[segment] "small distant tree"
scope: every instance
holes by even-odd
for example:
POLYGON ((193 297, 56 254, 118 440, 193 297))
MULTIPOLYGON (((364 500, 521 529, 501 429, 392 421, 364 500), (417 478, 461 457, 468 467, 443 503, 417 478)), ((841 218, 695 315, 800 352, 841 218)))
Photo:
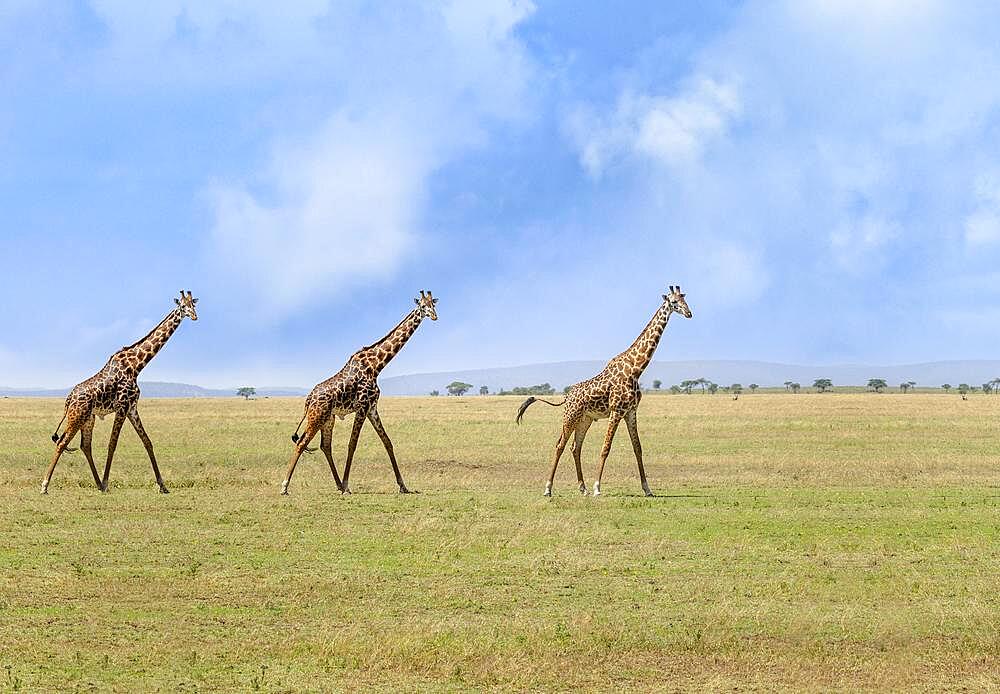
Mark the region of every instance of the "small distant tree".
POLYGON ((899 384, 899 388, 902 393, 906 393, 911 387, 909 383, 910 382, 903 382, 899 384))
POLYGON ((244 397, 245 400, 249 400, 249 398, 255 395, 256 391, 254 387, 241 387, 236 391, 236 395, 244 397))
POLYGON ((868 380, 867 387, 868 389, 877 393, 881 393, 887 386, 887 382, 883 379, 874 378, 868 380))
POLYGON ((759 385, 755 383, 751 383, 748 387, 751 391, 751 392, 755 392, 759 387, 759 385))
POLYGON ((458 396, 462 396, 474 386, 470 384, 458 381, 454 381, 446 387, 449 395, 458 396))
POLYGON ((982 390, 984 394, 990 394, 994 389, 994 384, 991 380, 982 384, 982 390))
POLYGON ((526 387, 520 386, 513 388, 511 392, 516 395, 551 395, 555 393, 555 389, 547 382, 545 383, 526 387))
POLYGON ((654 390, 660 390, 660 389, 662 385, 662 381, 658 379, 654 379, 652 383, 652 386, 654 390))
POLYGON ((564 393, 562 394, 568 394, 572 387, 571 385, 566 385, 568 386, 565 386, 562 392, 564 393))
POLYGON ((489 389, 486 385, 482 385, 479 390, 479 394, 482 396, 488 395, 489 393, 489 389))
POLYGON ((706 386, 709 393, 714 395, 718 391, 719 387, 718 384, 709 381, 706 386))
POLYGON ((784 382, 784 386, 786 390, 791 390, 791 386, 793 382, 790 380, 788 380, 784 382))
POLYGON ((791 391, 796 394, 800 392, 801 386, 798 382, 791 382, 790 387, 791 391))
POLYGON ((691 394, 693 388, 697 383, 693 380, 684 380, 680 383, 679 388, 686 394, 691 394))
POLYGON ((946 383, 942 385, 941 384, 941 388, 945 390, 947 393, 953 387, 950 383, 946 383))
POLYGON ((676 385, 671 385, 669 389, 672 394, 678 394, 682 392, 681 386, 674 384, 676 385))
POLYGON ((439 391, 435 389, 430 392, 429 395, 432 396, 436 397, 440 395, 440 393, 439 391))
POLYGON ((831 380, 827 378, 823 378, 814 380, 813 387, 815 388, 821 393, 825 392, 830 389, 831 389, 833 385, 831 380))
POLYGON ((960 394, 965 395, 970 391, 970 386, 965 383, 960 383, 957 388, 960 394))
POLYGON ((731 392, 738 394, 742 392, 742 385, 739 383, 734 383, 729 387, 731 392))

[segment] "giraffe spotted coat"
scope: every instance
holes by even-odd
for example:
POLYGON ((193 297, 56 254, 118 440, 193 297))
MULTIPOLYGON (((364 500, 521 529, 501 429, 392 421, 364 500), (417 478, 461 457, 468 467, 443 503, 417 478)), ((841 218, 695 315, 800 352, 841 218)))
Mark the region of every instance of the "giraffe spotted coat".
POLYGON ((66 399, 64 412, 65 430, 61 435, 57 432, 51 437, 56 444, 56 451, 42 484, 42 494, 46 493, 58 460, 73 439, 78 431, 81 436, 80 447, 86 457, 96 484, 103 491, 107 491, 110 470, 120 431, 126 417, 130 421, 147 451, 159 489, 164 493, 168 491, 163 481, 156 462, 151 441, 144 430, 137 407, 140 392, 137 382, 138 374, 153 358, 177 329, 185 317, 197 320, 195 305, 199 301, 188 292, 181 291, 181 299, 175 299, 176 307, 152 331, 139 341, 116 352, 99 372, 73 388, 66 399), (92 436, 96 417, 102 417, 115 413, 103 477, 99 477, 92 455, 92 436))
POLYGON ((645 328, 629 348, 612 359, 598 375, 570 387, 564 400, 558 404, 531 396, 520 407, 517 416, 518 423, 530 405, 539 401, 554 406, 564 406, 563 427, 556 448, 550 475, 546 484, 545 495, 550 496, 555 473, 561 456, 570 436, 574 436, 573 454, 580 492, 586 493, 581 461, 582 446, 587 433, 594 421, 607 418, 609 423, 594 485, 594 496, 600 495, 600 485, 604 467, 618 425, 624 419, 629 432, 638 467, 642 489, 646 495, 651 495, 644 469, 636 415, 641 396, 639 378, 653 357, 671 314, 675 312, 691 319, 692 313, 680 288, 671 286, 668 294, 663 295, 663 302, 645 328))
POLYGON ((296 444, 282 486, 282 494, 288 494, 288 486, 297 463, 303 452, 310 451, 308 445, 318 432, 321 436, 320 447, 326 458, 335 482, 342 493, 351 493, 348 483, 351 466, 360 431, 366 418, 370 422, 383 443, 391 463, 401 493, 408 493, 397 464, 392 443, 381 422, 377 408, 380 392, 377 382, 378 375, 411 337, 425 316, 437 321, 435 305, 438 301, 428 292, 423 291, 415 300, 416 307, 391 331, 379 341, 355 352, 338 373, 315 386, 306 399, 304 416, 299 426, 305 425, 301 436, 297 433, 291 438, 296 444), (339 475, 332 454, 332 432, 337 418, 343 419, 348 414, 354 415, 342 481, 339 475))

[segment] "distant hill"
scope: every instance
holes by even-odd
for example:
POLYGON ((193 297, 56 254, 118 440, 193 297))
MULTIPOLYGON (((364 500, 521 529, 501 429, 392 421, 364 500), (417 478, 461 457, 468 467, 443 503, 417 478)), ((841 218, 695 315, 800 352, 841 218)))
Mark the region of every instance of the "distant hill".
MULTIPOLYGON (((144 382, 139 382, 140 389, 143 397, 156 398, 193 398, 236 397, 236 388, 226 389, 210 389, 195 385, 179 383, 159 382, 144 382)), ((0 397, 64 397, 69 393, 69 388, 59 389, 24 389, 4 388, 0 387, 0 397)), ((263 387, 257 389, 257 397, 301 396, 308 393, 308 389, 291 387, 263 387)))
MULTIPOLYGON (((946 382, 955 385, 962 382, 977 386, 1000 375, 1000 360, 962 360, 886 366, 852 365, 815 366, 755 361, 706 360, 702 361, 653 361, 643 375, 642 383, 650 388, 654 379, 662 380, 664 389, 683 380, 703 377, 722 385, 756 383, 764 387, 781 387, 785 381, 795 381, 808 388, 816 378, 829 378, 838 386, 863 385, 871 378, 883 378, 893 387, 904 381, 914 381, 921 387, 937 387, 946 382)), ((607 362, 594 360, 563 362, 394 376, 380 379, 381 391, 387 395, 425 395, 435 389, 445 394, 447 384, 457 380, 472 384, 474 394, 484 384, 492 392, 548 382, 557 390, 595 375, 607 362)), ((236 387, 225 389, 211 389, 189 384, 157 382, 139 382, 143 396, 155 398, 184 397, 235 397, 236 387)), ((0 388, 0 397, 64 397, 69 389, 0 388)), ((298 387, 257 387, 257 397, 304 396, 310 389, 298 387)))
MULTIPOLYGON (((699 361, 653 361, 642 377, 643 384, 650 388, 654 379, 662 380, 664 389, 683 380, 703 377, 722 385, 756 383, 764 387, 782 386, 785 381, 796 381, 807 387, 817 378, 830 378, 835 385, 863 385, 871 378, 884 378, 892 387, 903 381, 915 381, 919 386, 936 387, 944 383, 977 385, 1000 376, 1000 360, 986 360, 948 361, 886 366, 852 365, 815 366, 752 361, 718 360, 699 361)), ((394 395, 424 395, 435 389, 444 393, 447 385, 456 380, 472 384, 474 393, 484 384, 492 393, 519 386, 527 386, 548 382, 558 390, 597 374, 607 362, 594 360, 538 364, 521 366, 408 375, 380 379, 382 393, 394 395)))

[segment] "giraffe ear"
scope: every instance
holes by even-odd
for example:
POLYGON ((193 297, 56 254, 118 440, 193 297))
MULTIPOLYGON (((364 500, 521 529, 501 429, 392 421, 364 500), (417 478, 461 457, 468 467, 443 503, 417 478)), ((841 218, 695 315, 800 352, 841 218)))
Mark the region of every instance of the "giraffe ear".
POLYGON ((198 300, 198 298, 192 298, 192 302, 193 304, 197 304, 198 300))
POLYGON ((180 306, 180 300, 176 298, 174 300, 176 305, 180 306))
POLYGON ((432 303, 436 305, 438 303, 438 299, 437 298, 433 298, 432 301, 432 303))
POLYGON ((663 295, 662 296, 663 300, 666 301, 669 299, 669 296, 665 294, 663 295))
POLYGON ((414 301, 415 305, 419 306, 420 304, 420 299, 418 298, 414 298, 414 301))

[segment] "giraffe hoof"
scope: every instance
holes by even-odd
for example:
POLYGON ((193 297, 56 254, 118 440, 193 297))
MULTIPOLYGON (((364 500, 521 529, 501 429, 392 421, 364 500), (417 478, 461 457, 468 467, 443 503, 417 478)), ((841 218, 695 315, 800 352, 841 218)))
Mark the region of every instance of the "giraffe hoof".
POLYGON ((47 495, 47 486, 43 485, 41 490, 41 494, 43 495, 47 495))
POLYGON ((159 492, 162 494, 168 494, 170 493, 168 489, 163 485, 162 484, 159 488, 159 492))
POLYGON ((543 492, 543 497, 551 498, 552 495, 551 490, 547 489, 543 492))
POLYGON ((399 493, 402 494, 409 494, 414 493, 409 490, 409 489, 402 485, 401 485, 399 489, 399 493))
POLYGON ((652 491, 648 488, 644 489, 644 495, 647 497, 653 497, 654 495, 652 491))
POLYGON ((344 495, 350 495, 353 493, 352 492, 349 487, 346 486, 341 489, 341 494, 344 495))

